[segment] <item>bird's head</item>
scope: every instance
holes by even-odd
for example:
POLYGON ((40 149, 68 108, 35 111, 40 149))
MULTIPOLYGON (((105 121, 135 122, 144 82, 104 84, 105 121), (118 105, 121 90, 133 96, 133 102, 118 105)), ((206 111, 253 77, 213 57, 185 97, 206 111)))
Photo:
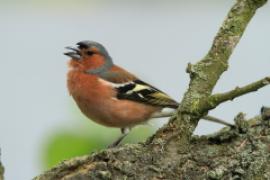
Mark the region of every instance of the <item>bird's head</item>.
POLYGON ((96 74, 100 73, 111 66, 112 66, 112 60, 104 46, 102 44, 92 41, 83 41, 76 43, 77 47, 67 47, 65 48, 71 51, 64 53, 66 55, 72 58, 70 62, 70 66, 73 67, 77 66, 76 67, 76 68, 81 67, 81 69, 88 72, 89 73, 96 74))

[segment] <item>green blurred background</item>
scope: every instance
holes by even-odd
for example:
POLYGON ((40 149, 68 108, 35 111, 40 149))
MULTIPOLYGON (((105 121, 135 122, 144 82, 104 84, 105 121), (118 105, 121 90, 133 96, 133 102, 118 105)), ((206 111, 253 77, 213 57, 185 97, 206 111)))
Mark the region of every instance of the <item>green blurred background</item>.
MULTIPOLYGON (((106 148, 110 144, 117 139, 120 134, 120 130, 113 128, 107 128, 99 125, 91 121, 82 115, 76 107, 71 107, 71 110, 74 114, 72 119, 78 119, 78 121, 83 121, 84 125, 83 124, 75 126, 72 128, 58 127, 60 128, 55 130, 47 137, 45 139, 42 150, 42 161, 43 167, 47 169, 52 167, 56 165, 60 162, 69 158, 88 154, 106 148)), ((145 126, 141 125, 134 128, 130 133, 123 141, 122 143, 134 143, 139 142, 144 140, 148 137, 153 133, 155 128, 149 124, 145 126)))

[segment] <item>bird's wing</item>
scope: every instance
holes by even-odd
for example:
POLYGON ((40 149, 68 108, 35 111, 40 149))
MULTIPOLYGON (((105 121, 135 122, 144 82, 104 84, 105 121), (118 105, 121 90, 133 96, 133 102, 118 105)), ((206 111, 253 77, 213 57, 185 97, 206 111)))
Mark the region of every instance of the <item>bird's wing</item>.
POLYGON ((100 76, 103 80, 107 81, 116 89, 117 93, 117 98, 120 99, 125 99, 139 102, 147 104, 164 108, 166 107, 171 108, 176 108, 180 105, 165 93, 158 89, 138 79, 134 76, 130 74, 126 74, 126 72, 114 72, 110 71, 112 72, 107 72, 100 76))

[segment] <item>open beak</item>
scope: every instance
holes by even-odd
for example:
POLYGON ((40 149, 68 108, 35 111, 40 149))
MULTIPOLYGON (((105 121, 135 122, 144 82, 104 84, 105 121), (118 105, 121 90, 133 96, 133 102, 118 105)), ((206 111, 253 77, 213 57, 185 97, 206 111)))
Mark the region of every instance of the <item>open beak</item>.
POLYGON ((75 60, 80 60, 81 58, 81 54, 79 49, 77 48, 70 47, 66 47, 66 49, 70 50, 72 50, 63 54, 66 55, 70 57, 75 60))

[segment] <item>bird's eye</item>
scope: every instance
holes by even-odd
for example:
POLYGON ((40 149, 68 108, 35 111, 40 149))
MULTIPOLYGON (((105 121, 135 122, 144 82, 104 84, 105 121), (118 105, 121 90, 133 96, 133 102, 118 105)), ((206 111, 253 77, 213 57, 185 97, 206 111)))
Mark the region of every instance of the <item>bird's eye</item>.
POLYGON ((95 53, 92 51, 87 51, 86 54, 90 56, 91 56, 95 53))

